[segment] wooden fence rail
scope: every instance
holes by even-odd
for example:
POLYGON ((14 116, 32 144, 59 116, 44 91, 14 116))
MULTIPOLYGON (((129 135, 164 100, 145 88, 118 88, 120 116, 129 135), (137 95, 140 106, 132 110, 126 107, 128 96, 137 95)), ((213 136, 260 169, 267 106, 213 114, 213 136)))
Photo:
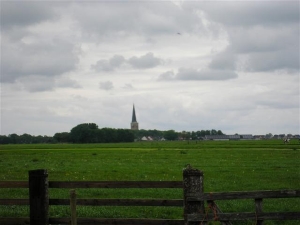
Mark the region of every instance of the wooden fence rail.
POLYGON ((19 224, 43 225, 54 224, 85 224, 130 225, 197 225, 206 224, 210 221, 221 221, 221 225, 230 225, 231 221, 246 220, 255 220, 257 225, 261 225, 266 220, 300 220, 300 212, 263 212, 263 199, 268 198, 295 198, 300 197, 300 190, 259 191, 239 192, 204 193, 203 182, 203 172, 188 166, 183 172, 183 181, 84 181, 71 181, 67 182, 57 181, 48 181, 48 175, 47 170, 39 170, 29 171, 29 181, 0 181, 0 188, 29 188, 29 199, 0 199, 0 205, 29 205, 30 209, 30 213, 29 217, 15 218, 0 217, 0 224, 14 225, 19 224), (150 206, 179 207, 183 208, 183 219, 164 219, 122 218, 118 219, 114 218, 76 218, 76 205, 93 206, 150 206), (80 199, 76 198, 76 190, 80 188, 178 188, 183 189, 183 199, 80 199), (249 212, 227 213, 222 212, 215 202, 217 200, 232 200, 235 199, 254 199, 254 212, 249 212), (49 205, 69 205, 71 209, 71 218, 55 218, 49 217, 49 205), (49 188, 61 188, 70 189, 70 199, 55 199, 49 198, 48 192, 49 188))
POLYGON ((269 191, 236 192, 212 193, 214 192, 206 193, 203 192, 203 173, 196 169, 189 167, 183 172, 186 173, 192 174, 193 178, 191 183, 186 184, 184 179, 184 186, 186 186, 192 191, 186 192, 184 187, 185 194, 184 199, 185 205, 185 225, 204 225, 211 221, 221 221, 221 225, 227 225, 231 224, 231 221, 250 220, 254 220, 256 225, 262 225, 265 220, 300 220, 300 212, 269 212, 267 213, 263 212, 263 199, 268 198, 291 198, 300 197, 300 190, 291 190, 269 191), (217 200, 235 200, 238 199, 253 199, 254 201, 255 212, 223 213, 218 207, 214 201, 217 200), (206 201, 209 205, 205 211, 204 206, 206 201), (193 183, 201 187, 190 187, 193 183))

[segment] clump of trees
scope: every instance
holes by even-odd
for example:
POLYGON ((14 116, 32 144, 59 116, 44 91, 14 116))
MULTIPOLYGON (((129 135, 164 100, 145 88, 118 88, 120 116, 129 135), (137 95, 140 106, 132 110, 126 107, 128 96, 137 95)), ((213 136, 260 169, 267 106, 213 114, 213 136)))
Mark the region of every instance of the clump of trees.
POLYGON ((128 142, 132 142, 136 140, 140 140, 144 137, 150 137, 154 140, 160 140, 163 138, 166 140, 197 140, 201 139, 206 135, 214 135, 218 134, 221 135, 223 134, 221 130, 207 130, 193 131, 191 132, 187 131, 177 132, 174 130, 161 131, 157 130, 134 130, 126 129, 100 128, 94 123, 84 123, 76 126, 72 128, 70 132, 66 132, 56 133, 53 137, 45 136, 34 136, 27 134, 19 135, 15 134, 11 134, 7 136, 3 135, 0 135, 0 144, 22 144, 45 143, 113 143, 128 142))
POLYGON ((3 135, 0 135, 0 144, 27 144, 50 143, 107 143, 130 142, 134 142, 134 134, 131 130, 127 129, 119 129, 105 128, 99 129, 95 123, 83 123, 85 124, 80 124, 72 128, 70 132, 66 132, 56 133, 53 137, 43 136, 34 136, 27 134, 19 135, 15 134, 11 134, 7 136, 3 135))
POLYGON ((0 144, 30 144, 47 143, 53 143, 54 141, 53 137, 45 136, 40 136, 42 135, 37 136, 33 136, 25 133, 25 134, 20 135, 14 134, 9 134, 8 136, 2 135, 0 135, 0 144))
MULTIPOLYGON (((72 128, 68 138, 69 142, 78 143, 108 143, 129 142, 133 142, 134 140, 134 135, 132 131, 128 129, 119 129, 105 128, 99 129, 98 126, 94 123, 84 123, 86 124, 82 124, 75 126, 77 127, 72 128)), ((55 138, 59 136, 63 136, 68 137, 64 134, 60 135, 61 134, 55 134, 54 137, 55 138)))
POLYGON ((157 130, 136 130, 134 131, 135 139, 139 140, 143 137, 151 137, 155 140, 160 140, 163 138, 167 140, 197 140, 201 139, 205 137, 205 135, 223 135, 223 132, 220 130, 211 129, 213 130, 207 130, 193 131, 191 132, 187 131, 177 132, 174 130, 161 131, 157 130))

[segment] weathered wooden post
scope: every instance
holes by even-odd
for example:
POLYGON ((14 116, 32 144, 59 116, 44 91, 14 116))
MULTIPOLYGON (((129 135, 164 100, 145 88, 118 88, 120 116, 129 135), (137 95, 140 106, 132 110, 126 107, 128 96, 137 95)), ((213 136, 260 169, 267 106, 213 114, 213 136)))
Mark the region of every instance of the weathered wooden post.
POLYGON ((71 225, 77 225, 77 221, 76 208, 76 192, 73 188, 71 191, 70 189, 70 201, 71 217, 71 225))
POLYGON ((41 169, 37 170, 35 170, 29 171, 29 193, 30 215, 30 224, 33 225, 48 225, 49 223, 49 200, 48 189, 49 185, 48 178, 48 174, 47 170, 41 169))
MULTIPOLYGON (((259 199, 255 199, 255 207, 256 215, 257 217, 262 213, 263 213, 262 207, 263 201, 263 199, 261 198, 257 198, 259 199)), ((257 219, 256 221, 256 225, 263 225, 263 220, 259 220, 257 219)))
MULTIPOLYGON (((192 201, 187 199, 190 198, 202 197, 204 192, 203 191, 203 172, 197 169, 192 168, 189 164, 183 171, 183 177, 184 199, 184 215, 185 225, 191 225, 196 224, 200 224, 196 222, 188 222, 187 219, 187 215, 190 214, 199 213, 204 215, 205 214, 204 205, 204 201, 194 200, 192 201)), ((203 223, 201 224, 205 224, 207 223, 203 223)))

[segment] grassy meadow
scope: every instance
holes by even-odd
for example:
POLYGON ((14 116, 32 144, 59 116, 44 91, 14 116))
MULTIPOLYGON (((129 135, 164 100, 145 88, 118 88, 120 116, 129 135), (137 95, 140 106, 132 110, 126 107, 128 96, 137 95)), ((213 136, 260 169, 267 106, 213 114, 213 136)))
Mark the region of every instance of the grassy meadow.
MULTIPOLYGON (((291 189, 300 189, 300 145, 298 140, 293 140, 288 144, 284 144, 281 140, 266 141, 201 141, 145 142, 110 144, 46 144, 24 145, 0 145, 0 181, 21 180, 28 180, 28 171, 36 169, 48 169, 49 180, 72 181, 128 180, 141 181, 153 180, 158 181, 182 180, 182 170, 188 164, 204 172, 204 192, 268 190, 291 189)), ((119 218, 123 217, 134 218, 142 217, 155 218, 182 218, 182 208, 170 207, 100 207, 78 206, 78 217, 105 217, 119 218)), ((78 198, 159 198, 182 199, 182 189, 157 190, 153 189, 125 189, 77 189, 78 198)), ((265 199, 264 204, 264 211, 300 211, 300 199, 265 199)), ((222 201, 216 202, 224 212, 244 211, 253 212, 255 208, 252 200, 240 200, 238 201, 222 201)), ((0 206, 0 217, 29 216, 28 206, 0 206)), ((0 189, 0 198, 28 198, 28 190, 23 189, 0 189)), ((51 206, 50 217, 64 217, 70 214, 68 206, 51 206)), ((69 198, 69 190, 50 189, 50 198, 69 198)), ((299 224, 299 221, 269 221, 264 224, 299 224)), ((246 222, 242 224, 253 224, 253 222, 246 222)))

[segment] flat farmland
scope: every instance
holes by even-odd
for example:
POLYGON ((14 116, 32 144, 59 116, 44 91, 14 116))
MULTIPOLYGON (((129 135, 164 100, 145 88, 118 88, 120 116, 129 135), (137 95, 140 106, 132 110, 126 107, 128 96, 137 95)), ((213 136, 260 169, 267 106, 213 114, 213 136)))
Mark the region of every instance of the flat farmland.
MULTIPOLYGON (((204 172, 204 192, 211 192, 267 190, 292 189, 300 189, 300 146, 298 140, 293 140, 288 144, 284 144, 280 139, 270 141, 201 141, 145 142, 110 144, 47 144, 25 145, 0 145, 0 181, 22 180, 28 180, 28 171, 36 169, 48 169, 49 181, 124 181, 182 181, 182 171, 188 164, 204 172)), ((159 207, 95 207, 78 207, 78 217, 109 217, 116 218, 125 217, 136 218, 140 217, 155 218, 182 218, 182 208, 170 207, 163 209, 159 207)), ((136 190, 90 189, 77 189, 78 198, 159 198, 182 199, 182 189, 157 190, 153 189, 136 190)), ((264 211, 300 211, 300 199, 295 199, 264 200, 264 211)), ((254 211, 253 201, 241 200, 237 201, 221 201, 217 203, 223 211, 254 211)), ((28 216, 28 207, 22 206, 0 206, 0 217, 28 216)), ((0 189, 0 198, 28 198, 28 189, 0 189)), ((69 216, 69 207, 62 206, 51 206, 50 216, 56 217, 69 216)), ((50 189, 50 197, 61 198, 69 198, 69 190, 50 189)), ((269 221, 264 224, 299 224, 299 221, 269 221)), ((242 224, 253 224, 253 222, 246 222, 242 224)))

